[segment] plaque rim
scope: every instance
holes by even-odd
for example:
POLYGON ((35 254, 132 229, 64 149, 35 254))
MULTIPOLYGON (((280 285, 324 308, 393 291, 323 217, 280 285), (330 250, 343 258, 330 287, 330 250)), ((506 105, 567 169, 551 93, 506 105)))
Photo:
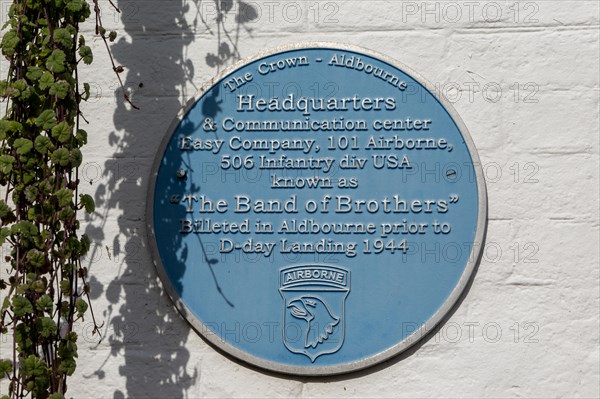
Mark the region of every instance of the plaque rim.
POLYGON ((463 120, 449 101, 426 79, 419 73, 394 58, 361 46, 325 41, 307 41, 273 47, 241 60, 226 68, 201 86, 191 98, 187 100, 169 126, 155 154, 150 174, 147 194, 146 215, 147 237, 151 251, 152 259, 163 287, 181 315, 201 337, 227 354, 251 365, 274 372, 292 375, 312 377, 336 375, 354 372, 373 366, 396 356, 405 351, 424 338, 446 317, 458 302, 468 285, 480 261, 487 227, 487 191, 480 158, 471 136, 463 120), (330 366, 294 366, 282 364, 255 356, 236 347, 221 339, 215 333, 204 333, 210 331, 182 300, 169 279, 161 259, 154 232, 154 196, 158 171, 166 149, 182 119, 198 100, 218 82, 231 73, 257 60, 280 53, 304 49, 329 49, 354 52, 372 57, 388 64, 408 75, 428 90, 431 95, 444 107, 456 125, 464 140, 475 171, 478 195, 478 218, 474 241, 480 245, 473 245, 463 273, 446 300, 431 317, 410 335, 385 350, 354 362, 330 366))

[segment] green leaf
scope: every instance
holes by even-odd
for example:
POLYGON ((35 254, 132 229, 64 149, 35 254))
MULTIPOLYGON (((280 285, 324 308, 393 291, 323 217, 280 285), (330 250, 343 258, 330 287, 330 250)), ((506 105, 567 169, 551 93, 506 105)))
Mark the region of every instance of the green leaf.
POLYGON ((48 195, 52 193, 53 189, 53 181, 55 180, 51 179, 53 180, 44 180, 40 182, 38 187, 41 193, 48 195))
POLYGON ((9 120, 1 119, 0 122, 0 140, 4 140, 9 132, 10 132, 10 126, 11 124, 9 120))
POLYGON ((70 161, 72 166, 76 168, 80 166, 82 164, 83 158, 82 152, 77 148, 74 148, 74 149, 70 151, 70 161))
POLYGON ((40 89, 44 90, 50 87, 54 83, 54 79, 51 73, 47 72, 44 72, 41 77, 39 83, 40 85, 40 89))
POLYGON ((44 130, 48 130, 53 128, 57 124, 55 111, 51 109, 44 110, 36 119, 35 122, 36 125, 44 130))
POLYGON ((59 49, 55 49, 51 54, 46 61, 46 68, 55 73, 59 73, 65 71, 65 65, 64 67, 66 57, 65 53, 59 49))
POLYGON ((86 131, 82 129, 77 130, 76 139, 78 143, 80 146, 83 145, 87 144, 88 139, 88 135, 86 131))
POLYGON ((75 306, 77 310, 78 316, 79 317, 83 317, 88 308, 88 305, 86 301, 80 298, 76 300, 75 306))
POLYGON ((29 209, 27 213, 27 220, 34 222, 38 219, 39 215, 39 213, 35 207, 33 207, 29 209))
POLYGON ((72 42, 71 34, 67 31, 67 29, 62 28, 58 28, 54 30, 54 32, 53 37, 55 42, 65 49, 67 49, 67 50, 71 48, 73 43, 72 42))
POLYGON ((110 42, 114 42, 114 41, 117 37, 117 32, 115 31, 111 31, 109 35, 109 38, 110 42))
POLYGON ((48 372, 47 366, 45 364, 40 358, 34 355, 30 355, 25 361, 21 363, 22 372, 25 377, 30 377, 41 376, 48 372))
POLYGON ((36 325, 38 332, 42 337, 47 338, 57 333, 57 327, 55 322, 51 318, 47 317, 41 317, 36 320, 36 325))
POLYGON ((26 382, 27 380, 26 388, 32 393, 32 397, 46 397, 50 382, 50 370, 41 359, 33 355, 31 355, 21 363, 21 372, 26 382))
POLYGON ((24 79, 20 79, 15 81, 11 83, 12 92, 12 96, 16 98, 21 97, 22 93, 26 91, 28 87, 28 82, 24 79))
POLYGON ((68 2, 66 6, 67 8, 68 9, 73 12, 77 12, 82 10, 84 6, 81 0, 72 0, 68 2))
POLYGON ((14 315, 18 318, 22 317, 27 314, 33 312, 33 307, 30 301, 26 298, 19 295, 13 296, 13 311, 14 315))
POLYGON ((56 150, 55 150, 51 156, 51 159, 54 164, 58 165, 63 166, 63 167, 68 165, 70 160, 69 151, 65 148, 60 148, 56 150))
POLYGON ((65 340, 67 340, 68 341, 66 347, 66 349, 70 350, 73 357, 77 357, 77 347, 76 343, 78 339, 78 336, 76 332, 72 331, 65 336, 65 340))
POLYGON ((65 27, 69 33, 73 36, 75 36, 78 32, 78 28, 76 28, 71 24, 69 24, 65 26, 65 27))
POLYGON ((83 3, 81 12, 79 14, 79 22, 83 22, 90 16, 91 12, 90 8, 87 2, 83 1, 82 3, 83 3))
MULTIPOLYGON (((33 181, 36 177, 35 173, 33 172, 29 169, 23 173, 23 182, 26 186, 27 185, 33 181)), ((38 162, 33 158, 29 158, 27 161, 28 166, 32 164, 32 159, 33 159, 33 162, 38 162)))
MULTIPOLYGON (((4 227, 0 229, 0 245, 3 245, 6 240, 10 235, 11 233, 11 229, 6 227, 4 227)), ((8 299, 7 297, 6 300, 8 299)))
POLYGON ((46 280, 44 279, 39 279, 35 281, 34 281, 31 286, 32 288, 35 292, 40 294, 46 292, 47 286, 46 280))
POLYGON ((36 249, 33 249, 27 252, 27 258, 30 264, 35 268, 39 268, 45 265, 46 261, 44 253, 36 249))
POLYGON ((81 46, 79 49, 79 54, 82 58, 85 64, 90 65, 93 61, 93 54, 91 48, 88 46, 81 46))
POLYGON ((71 294, 71 284, 69 280, 67 279, 62 279, 60 283, 60 287, 62 291, 62 294, 67 296, 71 294))
POLYGON ((12 209, 11 208, 4 200, 0 200, 0 219, 2 219, 6 217, 8 215, 12 213, 12 209))
POLYGON ((41 154, 45 155, 53 146, 49 137, 43 135, 39 135, 35 140, 34 145, 35 149, 41 154))
POLYGON ((85 102, 86 101, 89 99, 90 95, 90 87, 89 83, 85 83, 83 84, 84 90, 82 94, 82 98, 85 102))
POLYGON ((8 134, 13 133, 18 133, 23 131, 23 127, 21 123, 15 121, 3 119, 1 120, 0 121, 0 140, 4 140, 7 136, 8 134))
POLYGON ((70 160, 69 156, 69 152, 70 151, 65 148, 59 148, 58 150, 54 151, 50 157, 50 158, 54 164, 62 166, 66 166, 68 165, 70 160))
POLYGON ((34 282, 37 278, 38 277, 36 273, 31 272, 26 274, 26 280, 29 284, 30 283, 34 282))
POLYGON ((80 201, 87 213, 92 214, 95 210, 95 203, 93 197, 87 194, 80 194, 80 201))
POLYGON ((38 229, 34 224, 29 221, 22 220, 16 223, 11 226, 11 234, 20 234, 26 238, 30 238, 38 233, 38 229))
POLYGON ((48 398, 49 399, 65 399, 63 395, 59 393, 55 393, 51 394, 48 398))
POLYGON ((17 294, 22 295, 26 294, 30 289, 31 287, 32 286, 28 283, 22 283, 18 285, 16 290, 17 294))
POLYGON ((52 137, 58 140, 62 143, 66 143, 72 136, 71 131, 72 133, 72 128, 67 122, 63 121, 64 122, 61 122, 53 128, 52 129, 52 137))
POLYGON ((14 338, 18 346, 19 353, 21 352, 29 350, 33 347, 33 343, 31 338, 30 329, 26 324, 20 323, 16 327, 14 338))
POLYGON ((73 235, 67 240, 65 247, 68 251, 72 252, 75 256, 79 257, 80 246, 80 242, 77 238, 77 237, 73 235))
POLYGON ((53 308, 53 303, 52 298, 47 294, 45 294, 37 300, 36 304, 36 308, 41 311, 45 312, 49 314, 52 312, 53 308))
POLYGON ((56 95, 59 99, 63 99, 66 98, 69 93, 70 86, 69 85, 66 81, 62 80, 58 82, 57 82, 50 87, 49 94, 52 95, 56 95))
POLYGON ((0 120, 0 130, 1 128, 3 133, 16 133, 23 132, 24 129, 22 124, 16 121, 3 119, 4 120, 0 120))
POLYGON ((61 363, 59 369, 60 371, 64 373, 68 376, 70 376, 75 372, 76 368, 76 364, 75 360, 69 359, 64 359, 61 363))
POLYGON ((7 373, 8 375, 12 370, 12 363, 10 360, 0 359, 0 379, 5 378, 7 373))
POLYGON ((16 150, 17 154, 22 155, 24 155, 30 152, 33 147, 33 143, 31 140, 24 138, 20 138, 16 139, 13 145, 16 150))
POLYGON ((39 190, 38 190, 36 185, 29 185, 24 189, 26 198, 28 201, 34 203, 37 198, 39 194, 39 190))
POLYGON ((82 256, 86 254, 89 250, 91 245, 91 242, 87 234, 83 234, 81 237, 80 241, 81 245, 82 256))
POLYGON ((33 81, 36 81, 40 79, 43 74, 43 70, 40 68, 35 66, 31 66, 29 67, 28 68, 28 73, 27 71, 26 76, 29 80, 33 81))
POLYGON ((72 221, 75 215, 75 214, 74 210, 70 207, 66 207, 60 211, 58 215, 60 220, 65 221, 72 221))
POLYGON ((59 190, 55 194, 58 200, 58 203, 60 207, 65 207, 71 203, 73 196, 73 191, 69 189, 64 188, 59 190))
POLYGON ((12 171, 14 162, 15 162, 15 158, 9 155, 1 155, 0 158, 0 172, 5 173, 3 174, 8 174, 12 171))
POLYGON ((8 57, 12 57, 15 53, 16 48, 20 41, 20 40, 15 31, 12 30, 7 32, 3 36, 1 44, 2 49, 2 53, 8 57))

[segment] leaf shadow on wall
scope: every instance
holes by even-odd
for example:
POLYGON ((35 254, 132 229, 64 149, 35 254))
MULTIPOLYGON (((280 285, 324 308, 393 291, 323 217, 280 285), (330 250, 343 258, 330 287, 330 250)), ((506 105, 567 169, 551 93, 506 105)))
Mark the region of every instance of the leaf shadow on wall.
MULTIPOLYGON (((235 0, 179 0, 166 2, 161 0, 139 1, 121 0, 115 2, 122 12, 119 17, 123 24, 122 37, 111 46, 115 62, 126 67, 125 89, 132 100, 141 110, 134 110, 124 103, 122 89, 115 90, 116 107, 113 118, 116 131, 110 133, 108 141, 113 150, 104 164, 101 182, 97 184, 95 194, 97 209, 86 232, 96 244, 94 252, 106 250, 118 266, 113 279, 105 288, 98 279, 92 277, 92 297, 104 295, 109 304, 108 308, 95 310, 106 323, 104 336, 110 347, 110 352, 93 375, 85 378, 106 379, 107 369, 117 356, 118 374, 125 379, 126 392, 116 388, 113 398, 137 397, 160 398, 187 397, 188 390, 200 379, 198 367, 189 365, 190 353, 186 346, 190 330, 189 325, 175 309, 159 281, 153 262, 147 236, 145 211, 151 165, 169 123, 181 108, 183 102, 194 94, 186 92, 186 84, 193 84, 194 64, 205 63, 216 73, 239 58, 238 39, 242 33, 252 32, 244 25, 258 15, 251 5, 235 0), (215 46, 196 58, 189 49, 199 35, 208 36, 215 46), (117 213, 119 234, 111 238, 105 234, 105 225, 117 213)), ((187 250, 178 234, 167 244, 173 251, 163 262, 169 265, 173 286, 180 289, 187 262, 187 250)), ((202 262, 213 271, 215 263, 206 253, 202 262)), ((175 169, 187 161, 182 158, 169 160, 175 169)), ((226 302, 226 293, 221 292, 217 276, 213 273, 215 286, 226 302)), ((181 183, 175 178, 170 183, 175 193, 181 183)), ((179 214, 185 214, 184 203, 170 205, 180 207, 179 214)), ((88 259, 98 259, 98 253, 92 253, 88 259)), ((104 15, 105 24, 109 25, 110 17, 104 15)), ((102 269, 103 276, 111 272, 102 269)))

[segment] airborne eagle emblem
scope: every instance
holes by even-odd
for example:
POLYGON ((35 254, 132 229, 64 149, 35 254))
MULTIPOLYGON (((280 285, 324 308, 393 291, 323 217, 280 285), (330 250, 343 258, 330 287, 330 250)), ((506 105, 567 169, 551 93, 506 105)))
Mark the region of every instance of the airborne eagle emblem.
POLYGON ((345 301, 350 290, 349 271, 338 267, 319 265, 292 266, 280 271, 280 292, 284 300, 283 343, 292 352, 307 355, 313 363, 321 355, 335 353, 341 349, 344 339, 344 313, 345 301))

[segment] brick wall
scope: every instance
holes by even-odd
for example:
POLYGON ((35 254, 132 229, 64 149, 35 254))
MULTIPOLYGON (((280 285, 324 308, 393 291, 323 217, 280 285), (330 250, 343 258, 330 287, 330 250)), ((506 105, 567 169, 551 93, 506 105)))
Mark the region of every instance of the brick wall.
POLYGON ((95 313, 103 323, 104 339, 99 343, 87 321, 77 326, 81 337, 78 370, 70 385, 69 396, 85 398, 183 397, 599 397, 599 357, 599 3, 595 1, 475 1, 438 2, 366 0, 330 1, 253 1, 223 0, 220 11, 213 0, 119 0, 120 15, 103 0, 105 27, 120 34, 112 48, 117 64, 125 65, 124 84, 139 112, 124 104, 101 41, 94 40, 94 66, 84 68, 85 79, 92 84, 92 99, 84 108, 90 138, 81 172, 84 191, 96 197, 97 211, 85 228, 95 245, 87 261, 91 270, 95 313), (489 219, 486 249, 471 289, 457 312, 419 347, 374 368, 346 376, 324 379, 288 378, 247 367, 213 349, 191 329, 162 291, 147 246, 144 214, 149 173, 159 143, 180 107, 198 88, 230 64, 267 48, 300 41, 330 41, 354 44, 384 53, 417 70, 451 100, 468 127, 481 157, 489 195, 489 219))

